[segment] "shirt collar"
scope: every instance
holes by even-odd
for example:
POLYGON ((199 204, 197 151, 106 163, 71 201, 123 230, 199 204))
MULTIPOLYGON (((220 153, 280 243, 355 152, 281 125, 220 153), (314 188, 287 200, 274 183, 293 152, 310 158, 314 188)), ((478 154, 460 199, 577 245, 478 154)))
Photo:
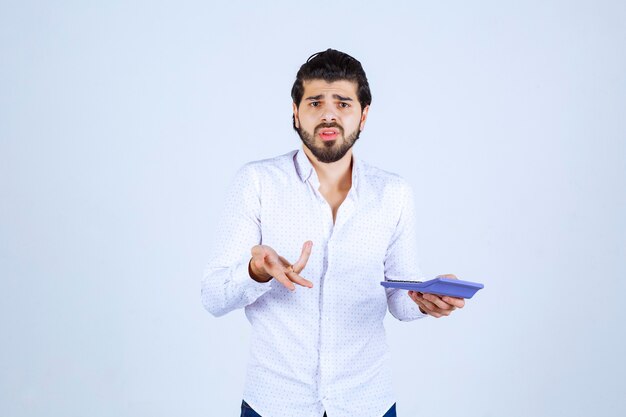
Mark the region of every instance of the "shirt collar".
MULTIPOLYGON (((310 179, 315 187, 319 187, 319 182, 316 171, 305 153, 302 149, 295 151, 295 158, 294 158, 296 170, 302 182, 305 182, 310 179)), ((361 161, 355 156, 353 148, 352 153, 352 184, 350 192, 357 198, 358 186, 359 175, 362 168, 361 165, 361 161)))
POLYGON ((295 163, 297 172, 302 182, 306 182, 309 178, 314 172, 314 169, 310 161, 305 153, 302 149, 296 151, 295 163))

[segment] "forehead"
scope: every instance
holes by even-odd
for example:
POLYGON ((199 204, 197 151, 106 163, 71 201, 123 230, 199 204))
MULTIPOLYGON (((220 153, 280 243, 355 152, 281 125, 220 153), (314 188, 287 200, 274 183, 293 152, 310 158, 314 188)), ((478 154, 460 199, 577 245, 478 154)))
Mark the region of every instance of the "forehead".
POLYGON ((330 82, 318 79, 308 80, 303 82, 304 92, 304 98, 311 96, 337 94, 355 99, 357 98, 357 91, 358 85, 355 81, 341 80, 330 82))

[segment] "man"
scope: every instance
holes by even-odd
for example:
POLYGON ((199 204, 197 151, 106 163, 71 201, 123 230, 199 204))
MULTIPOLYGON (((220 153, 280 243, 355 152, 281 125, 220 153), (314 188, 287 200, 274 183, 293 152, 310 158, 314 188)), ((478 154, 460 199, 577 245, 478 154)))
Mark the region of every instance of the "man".
POLYGON ((202 284, 202 299, 204 307, 216 317, 243 306, 252 327, 252 343, 243 398, 241 416, 285 417, 320 417, 327 412, 330 417, 395 417, 395 402, 383 321, 387 309, 399 320, 407 321, 427 316, 442 317, 465 305, 462 299, 383 288, 379 282, 386 279, 417 280, 421 278, 417 265, 413 193, 409 184, 398 176, 376 168, 353 156, 352 148, 364 127, 371 102, 369 84, 360 62, 345 53, 329 49, 309 58, 299 71, 292 89, 293 109, 293 126, 303 142, 302 149, 270 159, 247 163, 238 171, 226 204, 225 215, 221 222, 217 252, 206 268, 202 284))

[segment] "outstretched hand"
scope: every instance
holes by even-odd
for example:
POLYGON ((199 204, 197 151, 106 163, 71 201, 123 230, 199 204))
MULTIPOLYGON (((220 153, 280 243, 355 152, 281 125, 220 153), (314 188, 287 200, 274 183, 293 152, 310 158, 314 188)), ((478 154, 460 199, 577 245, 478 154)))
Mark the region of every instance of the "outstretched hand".
MULTIPOLYGON (((437 318, 444 316, 448 316, 457 308, 463 308, 465 304, 465 300, 463 298, 435 295, 437 294, 424 293, 413 291, 409 291, 408 294, 419 307, 422 312, 433 316, 437 318)), ((458 279, 455 275, 451 274, 437 276, 437 278, 445 278, 458 279)))
POLYGON ((313 242, 308 241, 304 243, 300 257, 296 263, 292 264, 283 257, 278 254, 274 249, 266 245, 255 245, 251 250, 252 257, 249 264, 249 268, 250 276, 257 281, 262 282, 266 282, 274 278, 291 291, 295 290, 295 283, 310 288, 314 287, 312 283, 301 276, 299 274, 305 267, 310 255, 313 242))

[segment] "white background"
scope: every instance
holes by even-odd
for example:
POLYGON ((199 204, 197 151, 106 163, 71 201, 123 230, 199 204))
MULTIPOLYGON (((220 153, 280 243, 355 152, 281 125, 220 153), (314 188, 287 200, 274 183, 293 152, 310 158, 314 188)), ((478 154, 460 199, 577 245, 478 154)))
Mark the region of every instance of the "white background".
POLYGON ((626 3, 618 1, 462 1, 365 3, 361 0, 325 2, 78 2, 1 2, 0 19, 0 416, 239 416, 250 329, 241 309, 218 319, 202 309, 199 292, 202 270, 209 257, 223 197, 235 171, 246 162, 282 154, 301 146, 291 127, 290 89, 299 67, 312 54, 332 46, 361 60, 374 94, 368 122, 354 151, 359 158, 406 177, 416 190, 421 268, 429 278, 448 272, 486 287, 451 317, 400 323, 388 314, 386 324, 393 354, 399 416, 626 416, 624 313, 622 302, 626 289, 626 3))

